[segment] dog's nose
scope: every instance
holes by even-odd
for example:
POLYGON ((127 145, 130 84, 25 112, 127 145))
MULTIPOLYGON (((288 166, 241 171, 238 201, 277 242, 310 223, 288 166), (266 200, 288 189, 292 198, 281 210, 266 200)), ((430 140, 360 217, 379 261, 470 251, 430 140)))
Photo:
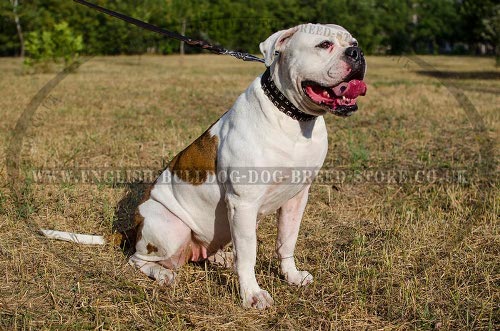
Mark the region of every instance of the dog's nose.
POLYGON ((346 57, 354 61, 359 61, 364 55, 360 48, 358 47, 348 47, 345 52, 346 57))

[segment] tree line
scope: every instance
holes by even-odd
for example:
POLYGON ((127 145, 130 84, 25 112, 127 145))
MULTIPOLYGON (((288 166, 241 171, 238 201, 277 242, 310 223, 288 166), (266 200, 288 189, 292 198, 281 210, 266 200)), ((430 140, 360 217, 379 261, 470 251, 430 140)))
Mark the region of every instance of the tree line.
MULTIPOLYGON (((258 44, 275 31, 303 23, 335 23, 346 27, 360 42, 365 52, 371 54, 435 53, 474 54, 481 53, 499 53, 500 6, 496 0, 267 0, 195 0, 163 0, 131 1, 90 0, 95 3, 164 28, 184 33, 190 37, 203 39, 230 49, 258 53, 258 44)), ((22 55, 27 36, 32 32, 51 31, 64 21, 75 36, 81 36, 83 43, 82 53, 100 55, 133 54, 153 53, 168 54, 179 52, 179 43, 107 16, 71 1, 51 0, 0 0, 0 56, 15 56, 22 55)), ((200 52, 195 49, 186 47, 186 52, 200 52)))

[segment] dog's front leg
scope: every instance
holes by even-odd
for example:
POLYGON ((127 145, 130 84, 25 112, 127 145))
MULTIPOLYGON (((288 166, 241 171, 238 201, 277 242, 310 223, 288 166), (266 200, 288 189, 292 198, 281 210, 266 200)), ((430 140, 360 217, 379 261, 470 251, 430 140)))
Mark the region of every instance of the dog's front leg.
POLYGON ((233 249, 235 261, 235 266, 240 285, 240 293, 244 307, 251 307, 261 309, 269 307, 273 304, 273 299, 267 291, 261 289, 258 284, 255 275, 255 269, 257 246, 257 238, 256 231, 258 207, 254 203, 241 201, 241 198, 229 194, 226 198, 227 207, 233 245, 233 249))
POLYGON ((280 263, 280 271, 288 283, 296 285, 307 285, 313 281, 313 277, 308 271, 300 271, 296 268, 294 254, 296 243, 302 218, 308 198, 309 185, 298 194, 283 205, 278 211, 278 234, 276 242, 276 250, 280 263))

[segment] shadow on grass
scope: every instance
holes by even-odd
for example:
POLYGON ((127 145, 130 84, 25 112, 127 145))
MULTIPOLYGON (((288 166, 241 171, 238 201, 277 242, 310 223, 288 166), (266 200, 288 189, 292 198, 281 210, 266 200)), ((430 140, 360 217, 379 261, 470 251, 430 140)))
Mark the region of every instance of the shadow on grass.
POLYGON ((115 210, 115 218, 113 222, 113 233, 117 233, 122 234, 121 238, 116 242, 124 251, 127 256, 133 254, 135 249, 136 231, 134 217, 135 219, 135 212, 143 197, 146 191, 150 186, 152 184, 140 183, 131 183, 126 184, 127 190, 126 194, 118 203, 115 210))
POLYGON ((452 79, 459 80, 463 79, 482 80, 500 80, 500 71, 445 71, 425 70, 421 70, 416 72, 418 74, 428 76, 435 78, 444 79, 452 79))

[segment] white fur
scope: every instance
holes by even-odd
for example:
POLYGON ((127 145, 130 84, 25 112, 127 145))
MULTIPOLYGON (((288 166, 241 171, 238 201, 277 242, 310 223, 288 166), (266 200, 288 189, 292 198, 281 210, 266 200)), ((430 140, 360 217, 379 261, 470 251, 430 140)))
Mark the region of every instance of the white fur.
POLYGON ((47 238, 65 241, 72 242, 80 244, 95 245, 105 245, 105 240, 103 236, 90 235, 67 232, 52 230, 44 229, 40 229, 40 232, 47 238))

